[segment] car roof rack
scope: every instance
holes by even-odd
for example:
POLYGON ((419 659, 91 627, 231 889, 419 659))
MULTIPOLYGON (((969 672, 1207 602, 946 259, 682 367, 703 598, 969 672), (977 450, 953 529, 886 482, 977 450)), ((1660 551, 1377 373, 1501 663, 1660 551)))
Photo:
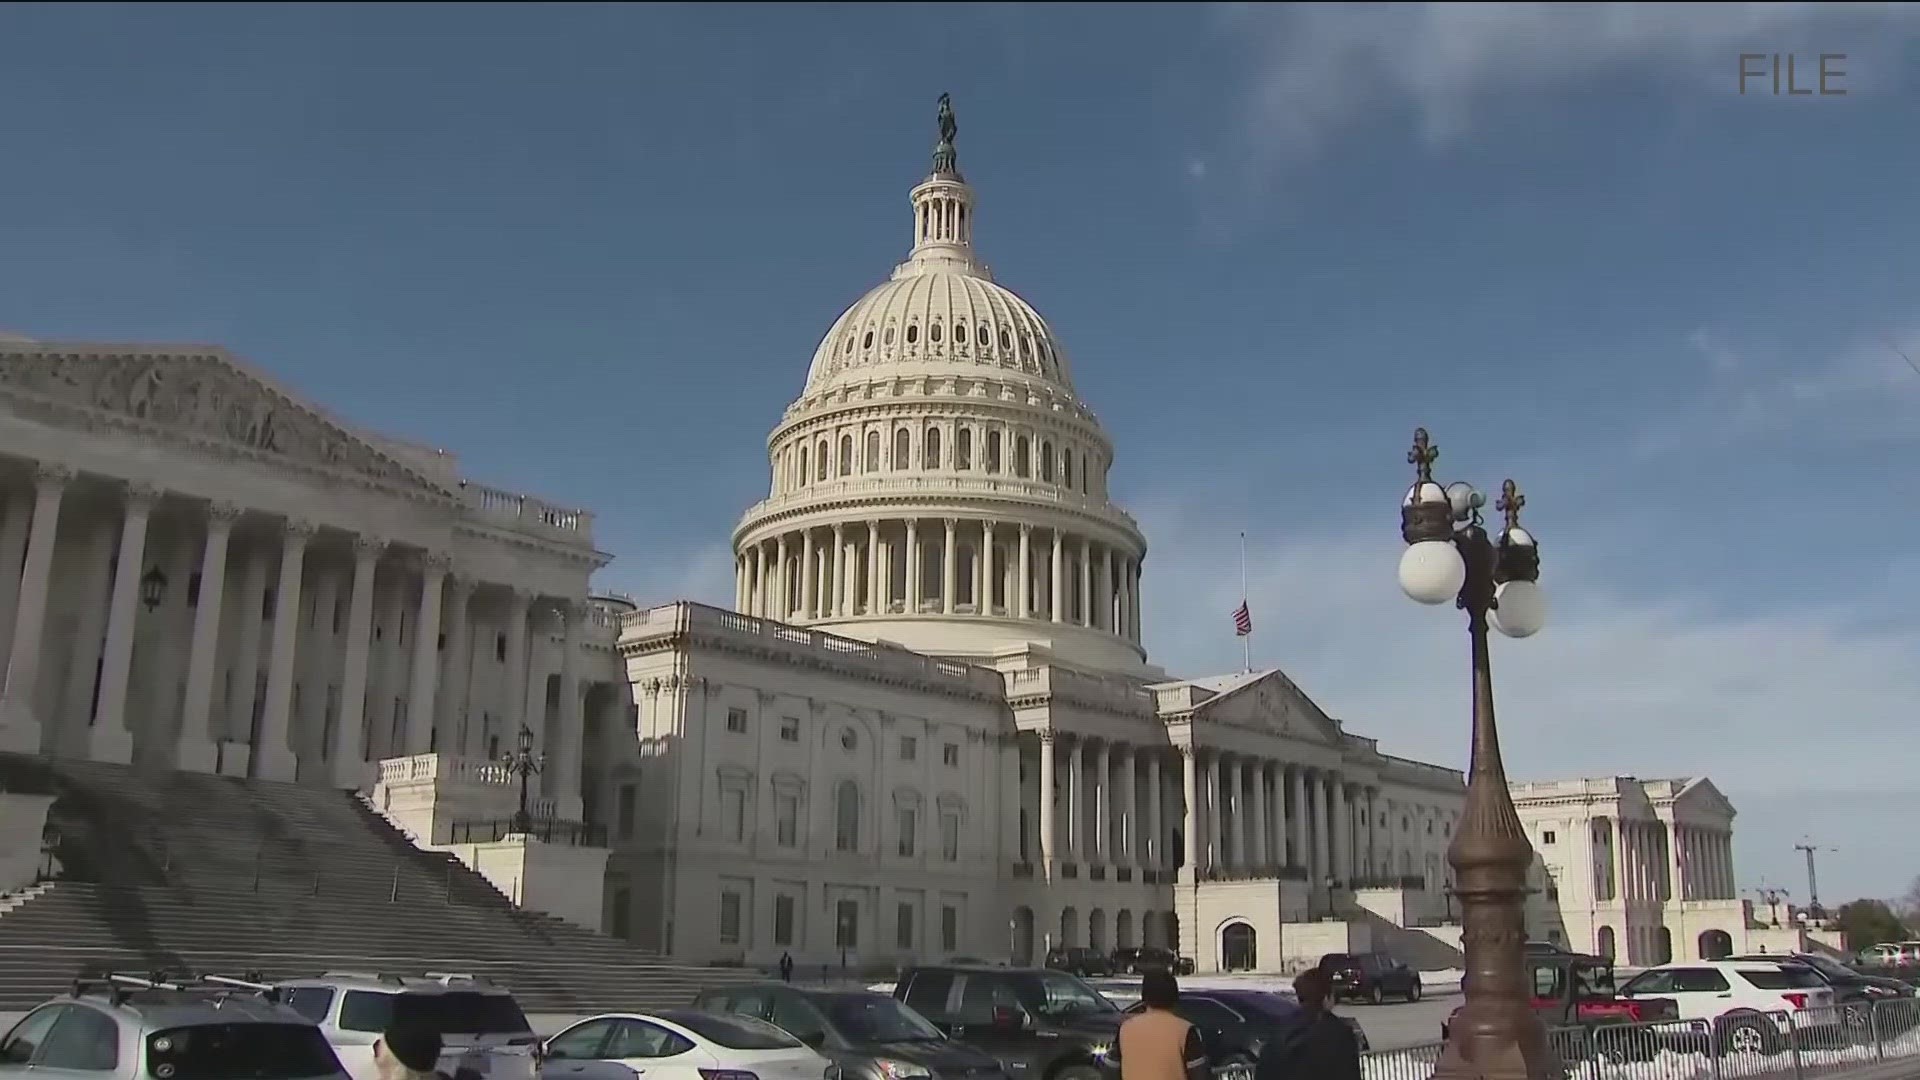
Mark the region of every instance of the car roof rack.
POLYGON ((491 980, 483 976, 471 973, 443 972, 429 971, 424 973, 424 978, 445 986, 450 986, 458 983, 479 986, 490 987, 494 985, 491 980))
POLYGON ((96 975, 83 974, 73 979, 70 985, 70 997, 78 998, 97 992, 105 992, 114 1007, 124 1005, 134 992, 142 990, 159 990, 180 991, 186 987, 168 980, 163 972, 155 971, 139 975, 121 972, 107 972, 96 975))
POLYGON ((382 972, 347 970, 330 970, 322 973, 321 978, 332 979, 340 979, 345 978, 362 979, 396 985, 404 985, 405 977, 397 974, 382 972))
POLYGON ((283 992, 278 986, 264 980, 264 976, 259 971, 248 971, 238 977, 228 976, 214 973, 204 973, 197 978, 200 983, 226 988, 243 990, 255 993, 270 1003, 278 1003, 282 1000, 283 992))

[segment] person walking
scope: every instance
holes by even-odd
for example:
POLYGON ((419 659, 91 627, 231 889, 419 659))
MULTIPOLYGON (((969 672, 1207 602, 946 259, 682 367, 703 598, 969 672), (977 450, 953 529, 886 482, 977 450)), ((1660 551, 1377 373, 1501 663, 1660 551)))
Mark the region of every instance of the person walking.
POLYGON ((784 951, 778 963, 779 974, 783 982, 791 983, 794 966, 794 962, 789 953, 784 951))
POLYGON ((1178 982, 1170 971, 1157 969, 1145 973, 1142 982, 1143 1011, 1123 1022, 1118 1035, 1121 1080, 1207 1080, 1208 1058, 1203 1039, 1198 1029, 1175 1013, 1179 998, 1178 982))
POLYGON ((1350 1027, 1327 1009, 1332 990, 1331 976, 1317 967, 1298 976, 1293 983, 1300 1014, 1265 1043, 1256 1065, 1255 1080, 1361 1080, 1358 1043, 1350 1027))

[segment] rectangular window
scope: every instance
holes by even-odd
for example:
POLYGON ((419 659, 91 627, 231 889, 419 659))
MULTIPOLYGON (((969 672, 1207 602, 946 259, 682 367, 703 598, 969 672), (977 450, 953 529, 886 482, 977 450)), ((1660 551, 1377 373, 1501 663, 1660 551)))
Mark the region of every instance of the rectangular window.
POLYGON ((960 816, 956 813, 946 813, 941 816, 943 858, 948 862, 958 862, 960 857, 960 816))
POLYGON ((781 741, 797 744, 800 740, 800 723, 797 718, 787 717, 782 719, 779 735, 781 741))
POLYGON ((719 936, 722 943, 735 944, 740 942, 741 924, 741 898, 739 894, 731 891, 721 893, 719 916, 719 936))
POLYGON ((1549 845, 1556 843, 1556 832, 1553 830, 1545 830, 1542 834, 1542 844, 1549 845))
POLYGON ((789 895, 780 895, 775 897, 774 924, 774 945, 783 947, 791 946, 793 942, 795 907, 795 898, 789 895))
POLYGON ((959 767, 960 749, 959 744, 949 743, 943 746, 943 762, 946 767, 955 768, 959 767))
POLYGON ((777 841, 780 847, 792 848, 797 846, 798 796, 794 794, 780 793, 775 796, 777 823, 777 841))
POLYGON ((836 926, 835 935, 836 947, 849 949, 858 948, 858 902, 853 900, 840 900, 836 906, 836 926))
POLYGON ((747 713, 745 709, 737 708, 728 708, 726 720, 726 730, 730 733, 745 733, 747 729, 747 713))
POLYGON ((952 953, 958 951, 958 910, 951 906, 942 906, 942 926, 941 931, 943 952, 952 953))
POLYGON ((912 736, 901 736, 900 741, 900 760, 910 762, 915 760, 917 752, 917 739, 912 736))
POLYGON ((914 948, 914 909, 910 903, 900 903, 897 909, 896 946, 902 950, 910 950, 914 948))
POLYGON ((901 857, 912 858, 916 851, 917 813, 912 807, 902 807, 898 812, 899 837, 898 842, 898 852, 901 857))
POLYGON ((726 836, 735 841, 743 841, 745 837, 744 818, 745 791, 738 789, 722 790, 722 821, 726 836))

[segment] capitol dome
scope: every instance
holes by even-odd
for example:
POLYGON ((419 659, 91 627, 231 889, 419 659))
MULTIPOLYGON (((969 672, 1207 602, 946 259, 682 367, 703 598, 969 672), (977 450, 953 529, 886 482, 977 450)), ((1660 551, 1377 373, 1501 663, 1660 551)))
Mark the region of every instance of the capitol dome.
POLYGON ((1140 646, 1139 571, 1146 545, 1134 520, 1107 499, 1107 478, 1114 447, 1074 390, 1066 350, 1039 312, 995 280, 973 249, 975 195, 960 174, 953 143, 957 128, 944 95, 933 169, 909 194, 915 240, 906 260, 836 319, 816 349, 803 389, 768 439, 773 479, 769 498, 748 509, 735 533, 738 611, 939 655, 979 659, 1033 645, 1100 669, 1143 670, 1146 656, 1140 646))

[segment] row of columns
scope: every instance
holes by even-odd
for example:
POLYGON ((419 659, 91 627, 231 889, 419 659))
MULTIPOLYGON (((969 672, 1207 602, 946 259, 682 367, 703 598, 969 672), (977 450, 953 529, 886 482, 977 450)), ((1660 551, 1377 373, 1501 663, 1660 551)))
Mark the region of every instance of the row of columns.
MULTIPOLYGON (((134 759, 136 721, 152 724, 156 712, 171 709, 169 689, 179 683, 179 654, 166 626, 154 628, 140 645, 156 656, 135 718, 129 705, 144 567, 173 557, 191 609, 178 728, 164 764, 200 771, 214 770, 227 734, 250 732, 247 772, 263 779, 296 779, 302 749, 316 751, 336 786, 357 786, 376 741, 393 756, 427 752, 464 725, 471 679, 473 596, 485 583, 455 573, 446 554, 420 551, 389 557, 389 545, 377 536, 349 536, 353 556, 341 657, 333 632, 341 578, 313 554, 322 527, 299 519, 275 519, 264 538, 256 523, 236 546, 235 529, 250 512, 236 504, 191 502, 169 507, 199 516, 199 552, 150 553, 156 509, 167 493, 151 486, 117 483, 118 527, 77 539, 108 538, 102 557, 76 559, 82 605, 71 671, 90 670, 98 647, 98 687, 87 715, 86 746, 56 725, 55 751, 126 764, 134 759), (292 736, 296 685, 339 688, 337 717, 322 717, 320 744, 305 748, 292 736), (368 702, 388 699, 405 694, 405 727, 388 740, 375 740, 368 702), (376 613, 382 626, 413 625, 410 656, 376 639, 376 613), (224 716, 215 714, 215 688, 223 669, 232 671, 224 716), (264 607, 272 577, 272 627, 263 635, 250 614, 264 607), (255 705, 262 638, 268 645, 263 696, 255 705), (308 619, 318 640, 306 642, 308 619)), ((0 566, 19 565, 19 575, 0 573, 0 625, 7 662, 0 704, 5 749, 35 753, 43 748, 39 694, 56 560, 62 508, 78 477, 62 465, 38 465, 31 497, 8 499, 0 523, 0 566)), ((558 728, 546 741, 558 796, 577 798, 582 694, 576 662, 588 608, 577 602, 559 610, 564 636, 558 728)), ((531 680, 528 629, 547 609, 530 591, 490 587, 507 595, 508 732, 522 715, 539 732, 546 717, 547 679, 531 680)), ((306 713, 316 699, 325 713, 328 694, 308 696, 306 713)))
POLYGON ((892 613, 965 614, 1039 620, 1104 630, 1137 642, 1140 638, 1140 562, 1136 554, 1082 535, 1025 524, 956 518, 922 519, 851 521, 764 537, 740 550, 736 559, 736 609, 748 615, 798 623, 892 613))
POLYGON ((1611 899, 1630 901, 1705 900, 1730 900, 1738 897, 1729 830, 1650 820, 1612 819, 1613 846, 1611 899))

